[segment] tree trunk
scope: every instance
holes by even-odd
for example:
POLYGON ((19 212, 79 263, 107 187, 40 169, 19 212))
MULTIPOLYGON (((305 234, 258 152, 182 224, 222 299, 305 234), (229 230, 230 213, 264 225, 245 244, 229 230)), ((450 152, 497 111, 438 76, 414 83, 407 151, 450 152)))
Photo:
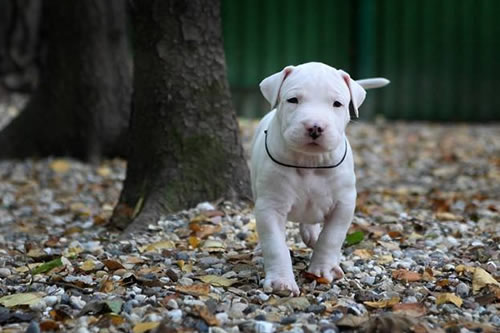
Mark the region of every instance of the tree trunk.
POLYGON ((0 134, 0 158, 23 158, 32 156, 65 155, 87 160, 96 160, 104 155, 111 156, 122 155, 130 107, 131 82, 131 73, 126 32, 126 2, 122 0, 51 0, 42 2, 41 38, 45 42, 46 52, 41 56, 40 84, 26 107, 0 134))
POLYGON ((220 1, 206 0, 179 1, 173 0, 142 0, 136 2, 134 17, 135 55, 134 92, 130 130, 131 139, 127 175, 119 203, 115 209, 111 224, 123 230, 135 219, 129 230, 155 222, 160 216, 196 205, 199 201, 214 200, 222 197, 230 200, 250 197, 249 174, 239 136, 238 124, 232 106, 225 69, 225 60, 221 32, 220 1))

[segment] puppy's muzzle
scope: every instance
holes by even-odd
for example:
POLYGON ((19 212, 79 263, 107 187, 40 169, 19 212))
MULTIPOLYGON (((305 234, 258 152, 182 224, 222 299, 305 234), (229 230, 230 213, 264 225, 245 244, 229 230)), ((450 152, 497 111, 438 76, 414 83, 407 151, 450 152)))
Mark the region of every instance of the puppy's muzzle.
POLYGON ((321 136, 324 130, 323 128, 315 124, 315 125, 312 126, 307 128, 308 134, 313 140, 315 140, 321 136))

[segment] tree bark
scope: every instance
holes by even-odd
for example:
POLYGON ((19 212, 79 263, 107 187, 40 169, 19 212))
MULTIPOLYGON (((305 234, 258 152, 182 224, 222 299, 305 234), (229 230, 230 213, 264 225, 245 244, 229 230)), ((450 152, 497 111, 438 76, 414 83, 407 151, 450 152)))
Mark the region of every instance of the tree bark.
POLYGON ((45 43, 46 48, 41 57, 40 84, 26 107, 0 134, 0 158, 23 158, 33 156, 63 155, 94 161, 103 156, 123 155, 124 137, 127 131, 132 81, 126 32, 126 2, 122 0, 51 0, 42 2, 41 38, 45 43))
POLYGON ((134 15, 135 42, 134 93, 130 129, 131 140, 127 174, 120 201, 115 209, 111 224, 121 229, 126 227, 134 220, 129 230, 155 222, 161 215, 191 207, 202 201, 224 199, 250 198, 249 174, 239 137, 237 120, 232 106, 225 69, 225 60, 221 33, 220 2, 211 0, 157 0, 136 1, 134 15))

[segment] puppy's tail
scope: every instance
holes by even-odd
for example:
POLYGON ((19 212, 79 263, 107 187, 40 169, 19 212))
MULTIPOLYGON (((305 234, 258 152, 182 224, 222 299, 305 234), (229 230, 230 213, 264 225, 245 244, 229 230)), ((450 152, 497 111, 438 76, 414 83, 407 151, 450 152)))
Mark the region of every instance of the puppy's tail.
POLYGON ((356 80, 357 83, 361 85, 364 89, 371 89, 383 87, 389 84, 390 82, 388 79, 384 78, 367 78, 369 79, 356 80))

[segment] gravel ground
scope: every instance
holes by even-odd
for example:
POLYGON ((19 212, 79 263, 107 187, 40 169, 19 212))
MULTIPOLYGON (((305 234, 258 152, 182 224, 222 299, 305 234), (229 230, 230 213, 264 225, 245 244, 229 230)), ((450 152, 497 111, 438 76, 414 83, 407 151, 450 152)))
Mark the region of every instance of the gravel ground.
MULTIPOLYGON (((258 240, 251 208, 241 203, 200 203, 196 208, 163 218, 146 232, 123 240, 105 230, 105 224, 119 195, 125 172, 125 162, 114 160, 95 166, 64 159, 52 159, 0 162, 0 332, 49 331, 78 332, 334 332, 343 331, 388 332, 498 332, 500 325, 499 241, 500 201, 500 126, 433 125, 380 122, 376 124, 355 123, 349 127, 349 136, 354 150, 358 183, 358 203, 349 244, 344 245, 342 265, 346 277, 329 285, 304 274, 312 252, 301 242, 296 224, 288 223, 288 241, 293 254, 294 269, 301 292, 301 297, 267 293, 262 289, 263 272, 262 257, 254 252, 258 240)), ((247 145, 255 123, 242 121, 243 138, 247 145)))

